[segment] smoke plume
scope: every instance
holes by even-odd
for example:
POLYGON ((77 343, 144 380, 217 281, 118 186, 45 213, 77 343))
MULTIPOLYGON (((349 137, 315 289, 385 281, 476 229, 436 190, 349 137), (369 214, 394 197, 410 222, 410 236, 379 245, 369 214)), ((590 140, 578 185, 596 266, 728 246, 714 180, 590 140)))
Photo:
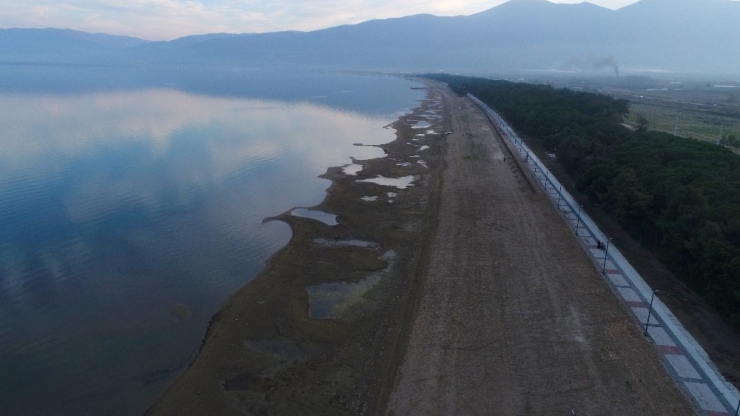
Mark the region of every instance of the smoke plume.
POLYGON ((615 59, 611 56, 600 57, 590 54, 585 59, 577 57, 572 57, 561 66, 560 69, 567 70, 576 70, 580 71, 599 70, 606 68, 611 68, 617 77, 620 77, 619 66, 615 59))
POLYGON ((616 76, 619 77, 620 75, 619 70, 619 66, 613 57, 609 56, 600 58, 592 56, 589 56, 589 60, 592 64, 593 68, 599 70, 605 68, 610 68, 614 71, 616 76))

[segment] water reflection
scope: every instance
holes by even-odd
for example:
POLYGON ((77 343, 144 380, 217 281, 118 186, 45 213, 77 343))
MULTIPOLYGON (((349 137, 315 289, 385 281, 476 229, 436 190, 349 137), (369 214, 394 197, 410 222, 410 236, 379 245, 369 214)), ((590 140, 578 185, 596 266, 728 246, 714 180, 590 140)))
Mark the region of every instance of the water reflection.
POLYGON ((338 225, 337 219, 336 215, 321 211, 299 208, 291 211, 291 215, 298 217, 306 218, 315 220, 323 223, 329 226, 333 226, 338 225))
POLYGON ((354 307, 364 302, 364 296, 371 290, 381 281, 382 277, 392 269, 396 254, 393 250, 389 250, 378 258, 384 261, 388 264, 384 270, 369 275, 360 281, 355 283, 341 282, 324 284, 306 287, 309 297, 309 317, 317 319, 342 319, 354 307))
POLYGON ((361 182, 374 183, 379 185, 386 186, 395 187, 399 189, 405 189, 411 186, 414 180, 415 180, 414 176, 409 176, 397 178, 387 178, 381 175, 375 178, 360 180, 357 182, 361 182))
MULTIPOLYGON (((26 415, 49 414, 137 414, 194 357, 210 316, 233 291, 250 280, 260 269, 266 259, 289 239, 289 227, 277 222, 262 224, 262 219, 298 206, 311 206, 321 201, 330 182, 316 177, 330 167, 373 156, 378 149, 352 146, 353 142, 377 144, 393 140, 394 131, 381 128, 395 118, 394 112, 369 115, 339 108, 307 102, 195 95, 178 90, 158 89, 68 94, 0 94, 0 260, 0 414, 26 415)), ((402 109, 414 96, 391 104, 402 109)))

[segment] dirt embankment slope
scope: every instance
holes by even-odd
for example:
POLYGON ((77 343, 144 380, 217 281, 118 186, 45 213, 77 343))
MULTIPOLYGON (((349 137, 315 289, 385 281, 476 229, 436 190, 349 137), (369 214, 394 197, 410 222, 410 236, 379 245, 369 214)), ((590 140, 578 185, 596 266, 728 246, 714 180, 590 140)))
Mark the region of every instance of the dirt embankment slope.
POLYGON ((656 350, 643 337, 625 309, 596 270, 550 202, 512 157, 483 115, 468 100, 444 91, 450 109, 453 134, 449 136, 436 236, 432 243, 426 283, 406 353, 387 407, 387 415, 455 414, 476 415, 597 415, 695 415, 692 406, 663 368, 656 350))

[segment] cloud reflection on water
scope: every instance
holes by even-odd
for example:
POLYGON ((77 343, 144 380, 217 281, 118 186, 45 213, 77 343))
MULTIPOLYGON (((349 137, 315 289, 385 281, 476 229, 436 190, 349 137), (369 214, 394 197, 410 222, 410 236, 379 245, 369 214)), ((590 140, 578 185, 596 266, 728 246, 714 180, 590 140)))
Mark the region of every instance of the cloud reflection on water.
POLYGON ((252 277, 268 256, 288 240, 287 226, 274 223, 262 225, 262 219, 298 206, 310 206, 321 201, 330 182, 317 177, 329 167, 350 164, 350 156, 361 158, 377 156, 379 149, 352 146, 355 141, 373 145, 394 139, 394 131, 381 127, 396 118, 363 115, 309 103, 204 96, 166 89, 61 95, 0 94, 0 229, 0 331, 4 341, 0 348, 0 384, 14 386, 0 393, 0 412, 73 414, 81 408, 107 415, 109 410, 126 408, 132 401, 144 405, 162 386, 142 387, 138 380, 149 371, 183 366, 196 348, 209 317, 226 297, 252 277), (171 317, 171 306, 180 303, 188 305, 194 319, 182 322, 171 317), (21 396, 29 391, 49 393, 35 400, 23 402, 21 396), (89 397, 105 397, 89 403, 89 397), (14 373, 12 382, 3 378, 14 373))

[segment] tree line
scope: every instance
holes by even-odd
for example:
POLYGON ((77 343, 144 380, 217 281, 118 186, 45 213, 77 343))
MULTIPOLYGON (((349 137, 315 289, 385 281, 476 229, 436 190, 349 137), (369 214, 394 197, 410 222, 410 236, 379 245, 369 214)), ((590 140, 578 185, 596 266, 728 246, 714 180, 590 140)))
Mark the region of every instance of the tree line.
POLYGON ((447 83, 458 94, 471 93, 501 114, 520 134, 548 152, 557 154, 557 162, 591 203, 602 208, 634 238, 650 248, 666 266, 696 291, 734 325, 740 325, 740 156, 718 145, 640 128, 633 131, 621 124, 629 112, 629 101, 607 96, 545 86, 484 79, 435 74, 426 77, 447 83))

